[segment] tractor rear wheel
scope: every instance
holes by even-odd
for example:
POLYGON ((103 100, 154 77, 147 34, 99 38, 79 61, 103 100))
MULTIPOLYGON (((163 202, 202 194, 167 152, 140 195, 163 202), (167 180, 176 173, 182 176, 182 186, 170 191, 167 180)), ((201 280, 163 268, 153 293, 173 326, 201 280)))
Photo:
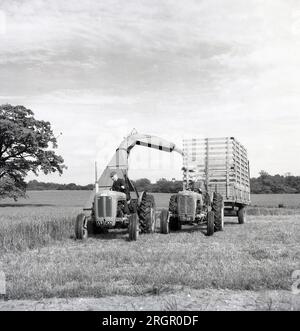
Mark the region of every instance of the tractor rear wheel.
POLYGON ((169 227, 169 214, 168 210, 164 209, 161 211, 160 218, 160 233, 165 234, 169 234, 170 230, 169 227))
POLYGON ((180 231, 182 229, 182 225, 179 218, 175 216, 170 216, 169 224, 171 232, 172 231, 180 231))
POLYGON ((222 231, 224 227, 224 209, 223 198, 221 194, 214 192, 213 196, 212 207, 212 211, 214 212, 215 222, 215 231, 222 231))
POLYGON ((139 219, 137 214, 135 213, 131 215, 130 214, 129 221, 129 241, 135 241, 138 239, 139 233, 139 219))
POLYGON ((75 228, 75 233, 76 239, 83 240, 88 238, 88 220, 85 214, 79 214, 76 219, 75 228))
POLYGON ((156 209, 154 197, 153 195, 149 195, 145 192, 142 197, 141 203, 139 207, 139 220, 142 234, 143 233, 153 233, 155 229, 156 221, 156 209))
POLYGON ((170 213, 174 215, 175 214, 177 214, 177 195, 175 194, 176 195, 172 195, 170 198, 169 205, 169 209, 170 213))
POLYGON ((242 206, 244 207, 239 208, 238 213, 238 220, 239 224, 244 224, 246 220, 246 207, 242 206))
POLYGON ((210 211, 209 211, 207 215, 207 236, 210 236, 214 234, 214 227, 215 219, 214 212, 210 211))

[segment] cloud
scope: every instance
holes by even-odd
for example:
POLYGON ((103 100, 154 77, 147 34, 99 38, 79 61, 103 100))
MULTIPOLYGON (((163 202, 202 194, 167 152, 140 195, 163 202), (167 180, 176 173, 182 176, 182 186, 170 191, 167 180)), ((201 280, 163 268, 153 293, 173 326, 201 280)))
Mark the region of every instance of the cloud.
POLYGON ((0 10, 0 35, 2 35, 6 33, 6 16, 4 11, 0 10))
MULTIPOLYGON (((38 117, 50 120, 57 132, 65 132, 60 142, 61 152, 72 166, 64 178, 74 181, 87 181, 95 157, 104 164, 123 137, 135 127, 141 132, 151 133, 179 143, 185 134, 204 136, 237 136, 248 148, 254 175, 264 168, 270 172, 299 172, 299 162, 295 161, 294 148, 290 141, 296 141, 300 126, 299 116, 300 56, 300 5, 298 1, 288 0, 245 1, 235 0, 188 0, 184 2, 167 0, 127 0, 125 6, 122 0, 101 1, 91 0, 76 1, 40 0, 19 1, 15 0, 1 0, 2 24, 5 16, 5 33, 0 33, 0 102, 20 103, 33 109, 38 117)), ((148 172, 143 164, 144 151, 134 151, 132 158, 137 176, 148 172)), ((152 178, 164 174, 156 166, 161 156, 153 152, 152 178)), ((173 161, 164 154, 163 164, 168 168, 173 161)), ((176 167, 172 176, 182 176, 176 167)))
POLYGON ((72 104, 95 105, 105 105, 120 104, 122 105, 127 104, 131 105, 137 102, 137 98, 130 96, 121 96, 104 94, 102 91, 96 90, 64 90, 52 91, 51 93, 38 95, 31 98, 32 102, 43 104, 41 103, 50 104, 61 104, 59 105, 68 104, 72 104))

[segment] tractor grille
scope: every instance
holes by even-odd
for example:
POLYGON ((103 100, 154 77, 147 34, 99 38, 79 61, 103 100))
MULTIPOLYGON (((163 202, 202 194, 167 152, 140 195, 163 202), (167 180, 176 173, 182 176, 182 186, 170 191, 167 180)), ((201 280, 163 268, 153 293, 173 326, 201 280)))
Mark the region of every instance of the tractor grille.
POLYGON ((111 217, 112 215, 112 201, 111 197, 99 197, 97 202, 98 212, 98 217, 111 217))
POLYGON ((178 211, 180 215, 194 215, 194 202, 192 197, 188 196, 179 196, 178 203, 178 211))

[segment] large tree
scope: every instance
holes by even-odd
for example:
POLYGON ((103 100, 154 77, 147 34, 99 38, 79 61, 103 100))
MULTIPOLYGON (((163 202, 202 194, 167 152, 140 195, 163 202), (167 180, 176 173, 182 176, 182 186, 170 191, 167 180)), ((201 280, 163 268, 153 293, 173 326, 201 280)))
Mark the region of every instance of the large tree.
POLYGON ((25 196, 26 188, 25 178, 28 173, 32 172, 37 175, 40 171, 46 174, 57 172, 62 173, 65 167, 63 158, 55 153, 54 149, 57 149, 57 141, 54 135, 49 122, 35 119, 34 114, 30 109, 27 109, 23 106, 14 106, 6 104, 7 105, 0 105, 0 198, 8 197, 16 199, 21 196, 25 196))

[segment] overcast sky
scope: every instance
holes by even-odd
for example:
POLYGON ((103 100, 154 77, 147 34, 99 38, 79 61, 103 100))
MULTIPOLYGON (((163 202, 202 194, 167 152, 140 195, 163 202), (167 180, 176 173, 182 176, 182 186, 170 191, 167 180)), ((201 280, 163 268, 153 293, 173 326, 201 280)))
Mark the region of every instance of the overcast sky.
MULTIPOLYGON (((184 136, 216 137, 235 136, 248 150, 253 177, 263 168, 272 174, 291 172, 296 175, 300 175, 300 45, 300 1, 296 0, 127 0, 83 0, 79 1, 39 0, 0 0, 0 103, 21 104, 33 110, 37 118, 51 121, 55 134, 64 133, 59 139, 59 152, 65 159, 68 169, 63 176, 39 176, 39 180, 86 184, 93 181, 93 162, 98 159, 100 170, 104 167, 123 137, 135 128, 141 133, 155 134, 179 144, 184 136)), ((164 153, 146 151, 141 146, 132 151, 131 163, 131 178, 147 177, 151 179, 180 177, 181 158, 164 153)))

